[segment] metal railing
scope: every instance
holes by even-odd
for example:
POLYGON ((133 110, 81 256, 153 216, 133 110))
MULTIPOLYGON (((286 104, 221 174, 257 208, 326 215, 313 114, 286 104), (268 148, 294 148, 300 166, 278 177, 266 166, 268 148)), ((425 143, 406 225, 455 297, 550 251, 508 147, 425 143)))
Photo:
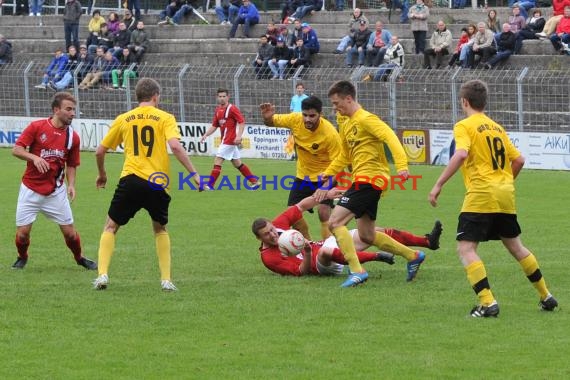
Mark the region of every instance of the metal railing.
MULTIPOLYGON (((455 122, 463 117, 458 97, 459 87, 465 81, 478 78, 485 81, 489 88, 488 114, 510 131, 570 132, 570 69, 544 70, 525 68, 521 70, 466 70, 459 68, 450 70, 401 69, 379 81, 371 80, 378 69, 373 67, 350 68, 307 68, 288 73, 288 80, 270 80, 270 72, 261 73, 263 79, 258 79, 254 68, 250 65, 232 66, 194 66, 186 64, 175 66, 142 65, 139 69, 139 77, 153 77, 162 85, 161 108, 172 113, 182 122, 210 122, 216 101, 216 90, 221 87, 228 89, 233 102, 242 110, 248 123, 262 123, 258 107, 263 102, 274 102, 277 113, 287 113, 296 84, 302 81, 308 93, 320 97, 324 104, 323 115, 334 122, 335 116, 327 97, 328 89, 333 82, 343 79, 352 81, 358 89, 358 101, 368 110, 378 115, 394 128, 451 129, 455 122)), ((40 82, 47 63, 23 62, 0 66, 0 115, 42 117, 50 114, 49 102, 54 91, 34 88, 40 82)), ((134 89, 137 79, 132 80, 127 91, 105 89, 105 82, 98 89, 78 90, 80 70, 76 70, 71 91, 77 99, 79 113, 78 117, 96 119, 112 119, 117 115, 128 110, 136 104, 134 89)))

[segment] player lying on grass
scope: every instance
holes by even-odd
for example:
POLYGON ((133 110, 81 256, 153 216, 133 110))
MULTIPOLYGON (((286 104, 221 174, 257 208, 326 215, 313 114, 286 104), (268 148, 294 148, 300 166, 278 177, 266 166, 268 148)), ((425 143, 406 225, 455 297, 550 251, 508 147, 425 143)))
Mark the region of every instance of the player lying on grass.
MULTIPOLYGON (((252 225, 252 232, 261 243, 260 250, 262 263, 271 271, 282 275, 302 276, 311 274, 316 275, 333 275, 342 274, 343 268, 347 263, 334 238, 330 237, 326 240, 317 242, 307 241, 303 254, 295 256, 286 256, 281 253, 278 244, 278 239, 281 232, 290 228, 298 220, 302 217, 302 213, 310 209, 319 203, 311 196, 304 199, 295 205, 291 206, 271 221, 264 218, 257 218, 252 225)), ((432 232, 424 236, 418 236, 405 231, 376 227, 376 231, 383 232, 391 238, 393 246, 381 247, 389 252, 397 253, 397 249, 393 250, 394 246, 403 244, 424 247, 434 250, 439 249, 439 241, 442 231, 442 224, 436 220, 432 232)), ((373 261, 381 261, 392 265, 394 261, 393 253, 377 252, 362 252, 370 246, 360 240, 357 230, 350 230, 357 252, 358 259, 362 263, 373 261)))

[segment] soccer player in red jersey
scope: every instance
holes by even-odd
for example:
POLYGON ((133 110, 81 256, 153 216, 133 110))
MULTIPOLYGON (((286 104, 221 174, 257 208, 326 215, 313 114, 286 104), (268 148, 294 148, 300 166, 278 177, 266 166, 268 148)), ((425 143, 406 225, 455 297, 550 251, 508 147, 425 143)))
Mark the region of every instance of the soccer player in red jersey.
POLYGON ((51 106, 53 113, 52 118, 37 120, 28 125, 17 140, 13 149, 13 155, 28 162, 23 176, 18 199, 16 214, 16 233, 15 242, 18 253, 17 261, 11 267, 15 269, 23 269, 27 263, 31 229, 38 213, 42 213, 49 219, 57 223, 77 264, 91 270, 97 269, 97 263, 82 256, 80 236, 74 227, 70 203, 76 196, 75 184, 76 170, 80 163, 79 146, 80 142, 78 134, 70 127, 75 114, 76 100, 69 93, 61 92, 54 95, 51 106), (64 181, 67 176, 67 187, 64 181))
MULTIPOLYGON (((302 217, 302 213, 319 204, 312 195, 294 205, 289 207, 272 221, 264 218, 257 218, 252 225, 252 231, 256 238, 261 241, 260 251, 262 263, 271 271, 283 275, 301 276, 306 275, 337 275, 342 274, 343 269, 347 262, 337 245, 334 237, 330 237, 323 241, 306 241, 304 252, 295 256, 284 256, 278 248, 278 241, 280 233, 291 228, 292 225, 302 217)), ((442 231, 442 226, 440 222, 436 221, 432 232, 423 236, 418 236, 406 231, 376 227, 378 232, 383 232, 402 244, 426 247, 434 250, 439 248, 439 241, 442 231)), ((373 261, 381 261, 390 264, 394 264, 394 258, 392 254, 383 252, 364 252, 370 245, 363 242, 360 238, 357 230, 350 230, 351 235, 354 242, 358 259, 362 263, 373 261)))
POLYGON ((219 88, 217 91, 217 105, 211 127, 207 131, 200 141, 202 142, 219 128, 221 133, 221 143, 217 151, 214 161, 214 166, 211 172, 208 185, 212 190, 221 172, 224 160, 231 160, 233 165, 250 183, 250 189, 254 190, 258 189, 260 185, 248 166, 241 161, 240 156, 239 147, 242 141, 242 136, 245 125, 245 119, 240 110, 234 105, 229 102, 229 93, 227 89, 219 88))

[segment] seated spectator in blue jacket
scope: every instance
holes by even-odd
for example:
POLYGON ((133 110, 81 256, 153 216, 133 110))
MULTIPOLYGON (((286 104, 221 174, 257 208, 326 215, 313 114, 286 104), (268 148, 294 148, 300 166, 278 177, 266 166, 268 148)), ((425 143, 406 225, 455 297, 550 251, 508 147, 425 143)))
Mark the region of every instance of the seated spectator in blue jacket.
POLYGON ((119 68, 120 64, 119 59, 112 54, 111 52, 107 51, 104 56, 102 71, 102 77, 103 86, 106 87, 111 83, 111 79, 112 71, 119 68))
POLYGON ((232 24, 236 17, 242 4, 241 5, 241 0, 222 0, 221 6, 216 6, 215 9, 218 19, 221 25, 228 25, 232 24))
POLYGON ((485 68, 490 69, 492 68, 500 62, 507 60, 514 52, 516 40, 516 36, 511 30, 510 23, 504 23, 502 27, 503 31, 496 40, 497 44, 497 53, 489 59, 485 65, 485 68))
POLYGON ((67 53, 68 60, 65 68, 64 73, 61 79, 57 81, 49 81, 48 86, 51 89, 55 91, 60 91, 68 87, 72 81, 74 72, 78 65, 80 61, 79 55, 74 45, 70 45, 68 49, 68 55, 67 53))
POLYGON ((0 34, 0 64, 7 64, 12 62, 12 45, 4 36, 0 34))
POLYGON ((229 34, 229 38, 234 38, 239 24, 243 24, 243 36, 246 38, 250 38, 250 27, 254 25, 259 23, 259 13, 255 5, 248 0, 243 0, 243 5, 239 8, 238 14, 233 23, 229 34))
POLYGON ((54 81, 58 81, 62 78, 65 73, 65 69, 68 61, 67 55, 63 53, 62 49, 58 48, 54 54, 54 58, 50 62, 47 68, 45 69, 42 81, 40 84, 35 86, 35 88, 46 89, 48 84, 50 80, 54 81))
POLYGON ((303 19, 308 13, 313 14, 316 12, 321 10, 323 5, 323 0, 304 0, 302 5, 298 6, 296 10, 289 18, 289 22, 291 23, 295 21, 295 19, 303 19))
POLYGON ((302 23, 302 30, 303 32, 302 36, 304 43, 305 48, 309 51, 311 55, 318 53, 320 49, 320 46, 317 35, 314 29, 307 23, 302 23))

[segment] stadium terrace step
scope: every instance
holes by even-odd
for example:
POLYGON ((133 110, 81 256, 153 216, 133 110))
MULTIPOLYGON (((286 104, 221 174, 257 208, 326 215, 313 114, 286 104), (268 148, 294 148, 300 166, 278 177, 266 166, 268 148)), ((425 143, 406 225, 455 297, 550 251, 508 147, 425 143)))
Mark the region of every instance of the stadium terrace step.
MULTIPOLYGON (((185 24, 178 26, 167 26, 148 25, 144 27, 148 33, 151 41, 175 39, 173 40, 195 39, 228 38, 230 26, 185 24)), ((6 36, 21 36, 27 39, 64 39, 64 33, 63 28, 57 27, 15 26, 2 27, 2 34, 6 36)), ((315 24, 314 27, 319 39, 336 39, 338 40, 347 34, 348 30, 347 25, 333 24, 315 24)), ((393 24, 384 24, 384 29, 389 30, 393 35, 397 35, 401 38, 412 38, 413 35, 408 24, 393 24)), ((456 41, 459 37, 462 29, 467 24, 450 24, 448 27, 456 41)), ((256 38, 266 30, 267 24, 259 24, 252 27, 250 35, 256 38)), ((79 35, 81 41, 85 41, 88 36, 87 29, 82 29, 79 35)), ((430 39, 432 31, 436 29, 435 23, 430 28, 427 38, 430 39)), ((20 37, 14 37, 9 40, 18 40, 20 37)), ((288 27, 290 31, 294 28, 291 24, 288 27)), ((241 29, 236 35, 240 35, 241 29)))
MULTIPOLYGON (((144 59, 146 63, 156 65, 162 65, 167 66, 188 64, 196 66, 207 65, 230 65, 235 66, 244 65, 249 66, 256 53, 216 53, 186 54, 174 53, 170 53, 147 53, 144 59)), ((541 68, 553 70, 560 70, 568 67, 570 62, 570 56, 548 55, 516 55, 510 57, 507 62, 499 67, 506 67, 520 69, 525 67, 534 68, 541 68)), ((341 56, 328 53, 318 53, 313 60, 313 66, 318 68, 335 67, 335 68, 344 67, 344 61, 341 56)), ((48 60, 43 53, 26 53, 19 56, 18 62, 33 61, 37 63, 44 62, 47 66, 48 60)), ((420 68, 423 64, 423 56, 407 54, 405 68, 420 68)), ((38 79, 41 75, 41 71, 37 73, 38 79)))
MULTIPOLYGON (((151 45, 148 53, 166 53, 193 54, 216 53, 233 53, 237 52, 255 55, 258 47, 258 38, 236 38, 229 40, 225 38, 190 39, 180 39, 168 38, 170 39, 151 40, 151 45)), ((49 61, 51 52, 64 45, 64 41, 60 39, 44 39, 40 45, 36 39, 19 39, 12 40, 14 53, 15 58, 22 53, 39 53, 46 52, 45 60, 49 61)), ((523 47, 521 51, 521 55, 543 55, 552 56, 556 55, 550 40, 529 40, 523 42, 523 47)), ((339 39, 337 38, 320 39, 321 52, 326 53, 331 53, 336 49, 339 39)), ((408 54, 414 50, 414 44, 412 38, 407 38, 399 40, 408 54)), ((338 54, 337 59, 341 60, 345 57, 338 54)), ((454 40, 453 45, 454 46, 458 40, 454 40)))
MULTIPOLYGON (((487 11, 480 9, 473 10, 469 8, 461 9, 437 8, 430 8, 430 16, 428 21, 433 24, 442 19, 449 24, 460 23, 465 23, 469 21, 481 21, 485 19, 487 11)), ((2 26, 34 26, 39 24, 40 20, 44 26, 59 26, 63 29, 62 15, 45 15, 40 17, 20 16, 2 16, 2 26)), ((347 10, 340 12, 324 11, 318 12, 314 15, 305 17, 303 21, 312 24, 333 24, 346 25, 352 11, 347 10)), ((364 13, 371 23, 379 19, 387 23, 389 14, 388 10, 370 9, 363 9, 364 13)), ((266 12, 260 11, 260 24, 266 24, 271 21, 279 23, 280 11, 272 11, 266 12)), ((142 20, 149 25, 156 25, 159 20, 158 13, 160 12, 155 10, 152 14, 142 15, 142 20)), ((501 20, 505 20, 511 14, 511 10, 506 7, 497 7, 496 10, 501 20)), ((211 11, 201 14, 212 24, 218 24, 217 16, 211 11)), ((199 23, 198 17, 188 16, 184 20, 183 24, 199 23)), ((391 15, 390 19, 391 23, 395 23, 399 22, 400 13, 396 10, 391 15)), ((86 27, 89 21, 89 16, 83 15, 80 20, 80 25, 86 27)), ((552 13, 552 8, 544 8, 543 13, 547 19, 552 13)), ((102 12, 105 15, 109 12, 102 12)))

